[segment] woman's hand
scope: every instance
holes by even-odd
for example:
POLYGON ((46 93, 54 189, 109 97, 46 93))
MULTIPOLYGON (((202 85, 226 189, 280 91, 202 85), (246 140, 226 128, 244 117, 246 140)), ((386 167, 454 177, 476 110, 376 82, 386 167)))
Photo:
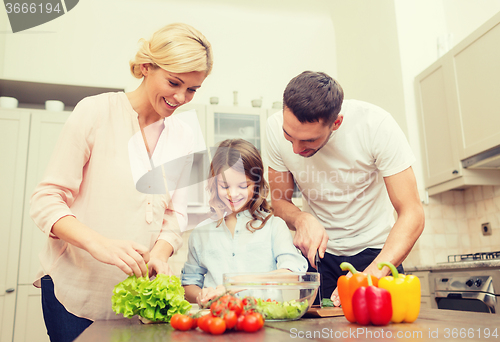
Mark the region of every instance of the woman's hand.
POLYGON ((98 233, 77 220, 74 216, 64 216, 57 221, 53 226, 51 232, 58 238, 86 251, 90 254, 97 260, 104 263, 116 266, 128 275, 147 276, 147 269, 146 265, 150 258, 149 250, 144 246, 133 241, 109 239, 98 233))
POLYGON ((149 275, 146 265, 150 261, 150 256, 148 248, 133 241, 117 240, 109 239, 100 235, 99 238, 87 244, 85 249, 97 260, 104 263, 116 266, 122 270, 125 273, 130 276, 135 274, 138 277, 149 275))
POLYGON ((175 275, 174 274, 168 264, 168 263, 160 259, 151 257, 151 258, 148 264, 149 273, 149 277, 155 276, 159 274, 171 275, 175 275))
POLYGON ((200 307, 204 307, 207 303, 209 301, 214 298, 218 297, 226 292, 226 288, 222 285, 218 285, 215 289, 211 287, 205 288, 203 288, 196 298, 197 303, 200 307))

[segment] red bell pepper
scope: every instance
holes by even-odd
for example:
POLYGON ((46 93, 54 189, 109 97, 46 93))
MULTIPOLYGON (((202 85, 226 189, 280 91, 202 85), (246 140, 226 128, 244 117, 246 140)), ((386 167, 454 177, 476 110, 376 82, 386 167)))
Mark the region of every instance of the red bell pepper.
POLYGON ((354 292, 352 300, 353 312, 358 324, 363 325, 373 324, 374 325, 386 325, 391 321, 392 315, 392 307, 391 296, 388 290, 373 286, 371 279, 371 277, 367 277, 369 287, 360 287, 354 292))

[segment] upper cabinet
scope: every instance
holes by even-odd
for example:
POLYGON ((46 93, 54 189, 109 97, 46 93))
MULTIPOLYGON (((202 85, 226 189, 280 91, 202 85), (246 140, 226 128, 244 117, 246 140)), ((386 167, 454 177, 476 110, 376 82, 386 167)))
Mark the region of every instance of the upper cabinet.
POLYGON ((500 185, 500 169, 467 169, 462 166, 462 160, 500 145, 500 116, 498 112, 500 105, 500 94, 495 83, 500 77, 498 41, 500 43, 500 12, 416 77, 415 86, 420 125, 420 133, 423 155, 423 164, 425 185, 430 195, 453 189, 461 189, 475 185, 500 185))

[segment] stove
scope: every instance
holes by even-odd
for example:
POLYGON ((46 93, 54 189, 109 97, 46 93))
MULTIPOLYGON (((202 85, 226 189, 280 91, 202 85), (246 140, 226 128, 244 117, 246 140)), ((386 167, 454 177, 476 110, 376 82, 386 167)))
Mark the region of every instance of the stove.
POLYGON ((496 259, 500 260, 500 251, 495 251, 497 252, 483 252, 471 254, 467 254, 451 255, 448 256, 448 262, 454 262, 473 261, 488 260, 492 260, 496 259))
MULTIPOLYGON (((480 269, 474 269, 474 263, 470 266, 464 267, 448 268, 438 271, 431 272, 431 285, 434 291, 434 300, 431 307, 441 309, 480 312, 496 314, 500 312, 500 267, 483 267, 480 269)), ((452 255, 448 256, 448 263, 464 263, 478 261, 487 261, 500 260, 500 251, 479 253, 452 255)))

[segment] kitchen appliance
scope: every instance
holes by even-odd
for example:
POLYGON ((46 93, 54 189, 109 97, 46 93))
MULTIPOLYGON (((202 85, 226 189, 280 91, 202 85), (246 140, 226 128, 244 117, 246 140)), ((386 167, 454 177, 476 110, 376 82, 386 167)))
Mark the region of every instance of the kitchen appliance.
POLYGON ((489 263, 500 259, 500 251, 483 253, 452 255, 448 256, 448 262, 453 263, 458 263, 457 268, 453 269, 447 268, 441 271, 431 272, 431 285, 434 286, 434 300, 431 307, 443 309, 491 313, 495 314, 500 311, 500 267, 487 267, 489 263), (480 264, 472 263, 480 261, 480 264), (470 262, 470 267, 466 264, 470 262))

